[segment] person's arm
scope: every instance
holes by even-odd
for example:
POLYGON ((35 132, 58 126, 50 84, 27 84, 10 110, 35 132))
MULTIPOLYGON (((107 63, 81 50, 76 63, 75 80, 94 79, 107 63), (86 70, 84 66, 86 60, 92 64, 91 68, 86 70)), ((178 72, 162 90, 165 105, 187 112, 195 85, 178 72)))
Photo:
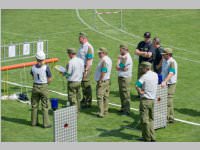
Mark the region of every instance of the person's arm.
POLYGON ((119 54, 116 66, 116 70, 119 71, 120 70, 119 63, 120 65, 120 60, 121 56, 119 54))
POLYGON ((72 64, 69 62, 66 66, 66 72, 63 73, 63 77, 64 75, 67 79, 70 75, 71 77, 72 71, 72 64))
POLYGON ((91 47, 88 47, 88 50, 86 56, 86 63, 84 73, 84 77, 87 76, 88 70, 90 69, 92 60, 93 60, 94 55, 91 47))
POLYGON ((135 50, 135 55, 141 56, 147 58, 153 57, 152 56, 152 52, 147 52, 141 51, 138 49, 135 50))
POLYGON ((32 68, 31 69, 30 73, 32 77, 33 80, 34 78, 32 68))
POLYGON ((107 72, 107 66, 104 60, 102 63, 101 69, 101 73, 99 81, 102 81, 104 77, 107 72))
POLYGON ((161 84, 162 87, 165 87, 166 86, 168 81, 170 80, 172 76, 174 76, 176 72, 175 67, 173 61, 170 65, 169 72, 167 76, 163 81, 161 84))
POLYGON ((138 93, 142 95, 145 93, 143 89, 142 90, 142 86, 144 82, 143 76, 136 82, 135 86, 138 93))
POLYGON ((48 85, 52 80, 52 76, 49 66, 47 66, 46 70, 47 80, 48 85))

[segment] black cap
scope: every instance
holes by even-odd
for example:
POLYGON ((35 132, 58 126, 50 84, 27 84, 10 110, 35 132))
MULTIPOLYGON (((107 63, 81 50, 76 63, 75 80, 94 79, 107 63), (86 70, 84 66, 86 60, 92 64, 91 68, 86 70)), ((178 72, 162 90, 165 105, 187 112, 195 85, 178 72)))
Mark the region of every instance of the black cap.
POLYGON ((145 38, 150 38, 151 37, 151 33, 149 32, 145 32, 144 35, 145 38))

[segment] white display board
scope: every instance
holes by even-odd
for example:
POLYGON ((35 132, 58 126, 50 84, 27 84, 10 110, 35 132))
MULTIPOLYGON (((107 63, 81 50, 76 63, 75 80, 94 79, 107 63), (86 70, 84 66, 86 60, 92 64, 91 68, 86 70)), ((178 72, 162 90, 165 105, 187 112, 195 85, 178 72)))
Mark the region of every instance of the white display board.
POLYGON ((10 45, 8 48, 8 57, 15 57, 16 55, 16 46, 14 45, 10 45))
POLYGON ((45 50, 44 49, 44 42, 42 41, 38 41, 37 44, 37 52, 45 50))
POLYGON ((23 46, 23 55, 30 55, 30 43, 24 43, 23 46))
POLYGON ((166 87, 163 88, 159 85, 158 85, 156 97, 156 100, 154 102, 154 129, 162 128, 167 126, 167 104, 168 88, 166 87))
POLYGON ((54 112, 54 141, 57 142, 77 142, 77 107, 75 106, 69 106, 71 107, 62 108, 55 111, 54 112))

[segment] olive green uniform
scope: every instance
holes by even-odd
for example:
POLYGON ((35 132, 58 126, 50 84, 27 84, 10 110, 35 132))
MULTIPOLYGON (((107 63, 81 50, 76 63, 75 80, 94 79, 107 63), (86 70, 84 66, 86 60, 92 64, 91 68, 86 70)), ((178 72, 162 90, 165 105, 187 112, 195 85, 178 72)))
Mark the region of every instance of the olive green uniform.
MULTIPOLYGON (((86 71, 86 70, 85 70, 83 78, 81 84, 82 89, 82 93, 83 97, 81 103, 82 107, 90 107, 92 104, 92 87, 90 81, 91 71, 91 67, 90 69, 86 71)), ((84 68, 86 69, 86 65, 92 66, 93 56, 94 58, 94 50, 92 45, 88 42, 85 43, 80 47, 78 52, 77 57, 81 58, 84 62, 84 68), (87 64, 87 60, 92 60, 90 61, 91 63, 89 64, 87 64)), ((85 33, 80 33, 81 36, 85 36, 85 33)))
MULTIPOLYGON (((84 68, 84 64, 83 60, 75 56, 72 58, 71 58, 67 66, 67 72, 65 74, 66 78, 67 76, 68 84, 68 100, 71 106, 76 105, 77 107, 77 112, 81 111, 80 110, 80 109, 81 92, 80 91, 82 78, 83 76, 84 68)), ((75 53, 75 50, 73 48, 69 48, 71 49, 68 49, 68 53, 75 53)))
POLYGON ((177 63, 174 58, 171 57, 167 60, 164 59, 162 62, 162 74, 161 72, 164 81, 166 77, 167 77, 169 73, 172 73, 173 75, 167 83, 168 87, 168 111, 167 118, 168 122, 174 122, 174 113, 173 98, 175 93, 176 87, 177 77, 178 71, 178 67, 177 63))
MULTIPOLYGON (((121 103, 121 108, 120 112, 127 114, 131 113, 130 112, 130 85, 132 74, 132 68, 133 62, 132 64, 132 59, 128 51, 127 52, 127 53, 123 55, 119 55, 118 60, 117 67, 119 68, 118 71, 118 79, 119 91, 121 103)), ((126 45, 122 44, 121 43, 120 48, 124 49, 128 49, 128 47, 126 45)))
POLYGON ((48 112, 49 108, 48 91, 48 86, 47 81, 48 83, 48 78, 50 78, 52 77, 50 69, 47 65, 43 65, 35 64, 31 69, 31 75, 33 76, 34 82, 32 91, 31 102, 32 110, 31 114, 32 126, 34 126, 38 125, 38 114, 39 104, 41 100, 43 118, 43 127, 48 127, 52 126, 50 124, 48 112))
MULTIPOLYGON (((98 115, 100 117, 104 117, 108 112, 109 107, 108 105, 109 101, 110 85, 110 78, 112 66, 112 62, 110 58, 107 55, 102 58, 101 59, 96 69, 95 76, 95 80, 97 83, 96 88, 96 92, 97 102, 99 110, 98 115), (105 73, 104 77, 100 81, 101 74, 104 73, 105 73)), ((104 48, 101 49, 104 51, 106 51, 106 49, 104 48)))
MULTIPOLYGON (((145 93, 140 95, 141 99, 140 104, 140 115, 141 119, 142 135, 145 141, 155 141, 155 137, 154 124, 154 113, 153 115, 154 109, 154 101, 156 98, 156 94, 158 81, 158 77, 156 73, 150 70, 148 71, 140 77, 140 79, 136 82, 136 86, 144 91, 144 92, 145 93)), ((148 63, 146 64, 149 65, 151 63, 148 63)), ((145 64, 147 63, 144 63, 141 64, 145 64)))
POLYGON ((49 103, 48 94, 48 90, 47 88, 48 84, 44 84, 38 85, 40 84, 34 84, 33 87, 32 92, 31 103, 32 107, 32 111, 31 115, 32 125, 34 126, 38 124, 38 112, 40 100, 41 100, 42 109, 43 119, 43 126, 46 127, 50 125, 49 116, 48 117, 49 103))

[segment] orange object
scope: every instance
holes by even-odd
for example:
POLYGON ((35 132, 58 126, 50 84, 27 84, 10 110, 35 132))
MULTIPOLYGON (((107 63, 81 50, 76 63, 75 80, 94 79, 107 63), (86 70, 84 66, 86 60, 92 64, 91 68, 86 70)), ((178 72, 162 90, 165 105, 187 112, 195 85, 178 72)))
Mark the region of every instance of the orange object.
MULTIPOLYGON (((26 67, 35 65, 36 64, 38 63, 35 61, 33 62, 27 62, 19 64, 9 65, 11 66, 5 66, 1 67, 0 71, 1 69, 1 71, 5 71, 14 69, 26 67)), ((60 59, 56 58, 50 58, 48 59, 47 59, 43 62, 47 63, 51 63, 56 62, 60 59)))

